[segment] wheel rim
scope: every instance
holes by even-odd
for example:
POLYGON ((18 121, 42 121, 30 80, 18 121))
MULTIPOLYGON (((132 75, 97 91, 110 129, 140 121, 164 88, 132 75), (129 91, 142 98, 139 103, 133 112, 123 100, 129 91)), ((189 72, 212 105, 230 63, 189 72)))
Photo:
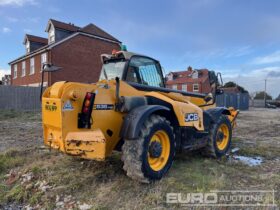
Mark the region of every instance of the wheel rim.
POLYGON ((154 133, 154 134, 151 138, 149 143, 148 162, 150 166, 154 171, 158 171, 162 169, 166 164, 168 160, 170 153, 170 142, 169 137, 165 131, 161 130, 158 131, 154 133), (151 147, 153 144, 157 144, 161 146, 161 150, 159 155, 155 155, 159 157, 154 157, 152 153, 151 155, 151 147))
POLYGON ((217 135, 217 141, 216 141, 218 149, 220 150, 224 150, 227 146, 229 141, 229 129, 227 125, 225 124, 221 124, 218 130, 217 135))

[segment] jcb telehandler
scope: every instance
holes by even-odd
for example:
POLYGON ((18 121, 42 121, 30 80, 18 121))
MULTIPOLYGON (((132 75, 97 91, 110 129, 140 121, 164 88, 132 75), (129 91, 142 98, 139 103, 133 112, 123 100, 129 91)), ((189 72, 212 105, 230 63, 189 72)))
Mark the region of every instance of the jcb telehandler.
MULTIPOLYGON (((171 166, 176 152, 199 149, 207 156, 218 158, 226 154, 231 144, 232 131, 238 111, 221 107, 215 107, 216 94, 220 93, 218 77, 214 72, 210 71, 209 76, 212 92, 208 94, 201 94, 169 89, 165 87, 165 81, 159 61, 149 57, 124 51, 115 52, 111 54, 105 54, 101 56, 103 65, 99 81, 94 84, 85 84, 63 81, 55 83, 44 91, 42 98, 42 105, 44 136, 44 143, 50 147, 61 151, 69 155, 76 156, 87 159, 103 160, 111 154, 113 150, 122 150, 123 168, 128 176, 141 182, 161 179, 171 166)), ((44 71, 49 71, 47 66, 44 71)))

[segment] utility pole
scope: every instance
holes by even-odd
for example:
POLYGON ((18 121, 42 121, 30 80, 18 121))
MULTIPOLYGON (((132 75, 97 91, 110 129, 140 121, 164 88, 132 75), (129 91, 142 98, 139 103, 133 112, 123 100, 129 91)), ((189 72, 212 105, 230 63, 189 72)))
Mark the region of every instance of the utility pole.
POLYGON ((266 89, 267 79, 265 79, 265 86, 264 97, 265 109, 266 107, 266 89))

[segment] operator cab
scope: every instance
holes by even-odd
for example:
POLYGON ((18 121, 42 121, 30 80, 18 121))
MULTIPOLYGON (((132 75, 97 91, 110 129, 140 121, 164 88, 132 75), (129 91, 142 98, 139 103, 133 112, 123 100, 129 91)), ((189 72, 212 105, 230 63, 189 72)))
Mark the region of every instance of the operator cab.
POLYGON ((124 51, 118 51, 111 55, 104 54, 101 56, 103 64, 99 80, 109 80, 114 79, 117 77, 124 81, 129 83, 133 83, 153 87, 165 88, 164 78, 162 72, 160 64, 157 60, 144 56, 124 51))
POLYGON ((170 89, 165 87, 165 81, 159 61, 149 57, 125 51, 113 51, 113 54, 102 54, 101 56, 103 64, 100 76, 99 81, 104 80, 109 80, 118 78, 126 82, 135 88, 139 90, 150 91, 156 91, 170 93, 170 92, 179 93, 183 95, 188 96, 199 98, 203 98, 206 103, 204 104, 208 106, 211 100, 213 105, 215 103, 216 95, 220 94, 218 77, 214 71, 209 71, 209 77, 210 85, 212 90, 209 94, 188 92, 179 90, 170 89))

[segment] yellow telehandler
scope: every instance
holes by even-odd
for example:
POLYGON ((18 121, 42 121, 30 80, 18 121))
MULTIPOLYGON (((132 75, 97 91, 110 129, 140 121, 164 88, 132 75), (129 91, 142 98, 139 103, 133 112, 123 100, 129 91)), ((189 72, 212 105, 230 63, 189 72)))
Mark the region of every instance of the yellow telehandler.
MULTIPOLYGON (((231 144, 232 131, 238 111, 221 107, 216 107, 215 103, 216 95, 220 93, 218 77, 213 71, 209 71, 209 78, 212 90, 210 94, 201 94, 165 88, 165 82, 160 63, 153 58, 125 51, 116 51, 111 54, 101 54, 103 65, 99 81, 94 84, 86 84, 62 81, 54 84, 46 89, 42 96, 42 110, 44 137, 44 143, 50 147, 72 156, 76 156, 87 159, 102 160, 111 155, 113 150, 122 151, 123 168, 129 177, 138 181, 148 183, 153 180, 161 179, 171 166, 176 152, 184 150, 195 150, 200 149, 202 153, 210 157, 219 158, 227 153, 231 144)), ((54 69, 51 65, 46 65, 45 70, 54 69)))

